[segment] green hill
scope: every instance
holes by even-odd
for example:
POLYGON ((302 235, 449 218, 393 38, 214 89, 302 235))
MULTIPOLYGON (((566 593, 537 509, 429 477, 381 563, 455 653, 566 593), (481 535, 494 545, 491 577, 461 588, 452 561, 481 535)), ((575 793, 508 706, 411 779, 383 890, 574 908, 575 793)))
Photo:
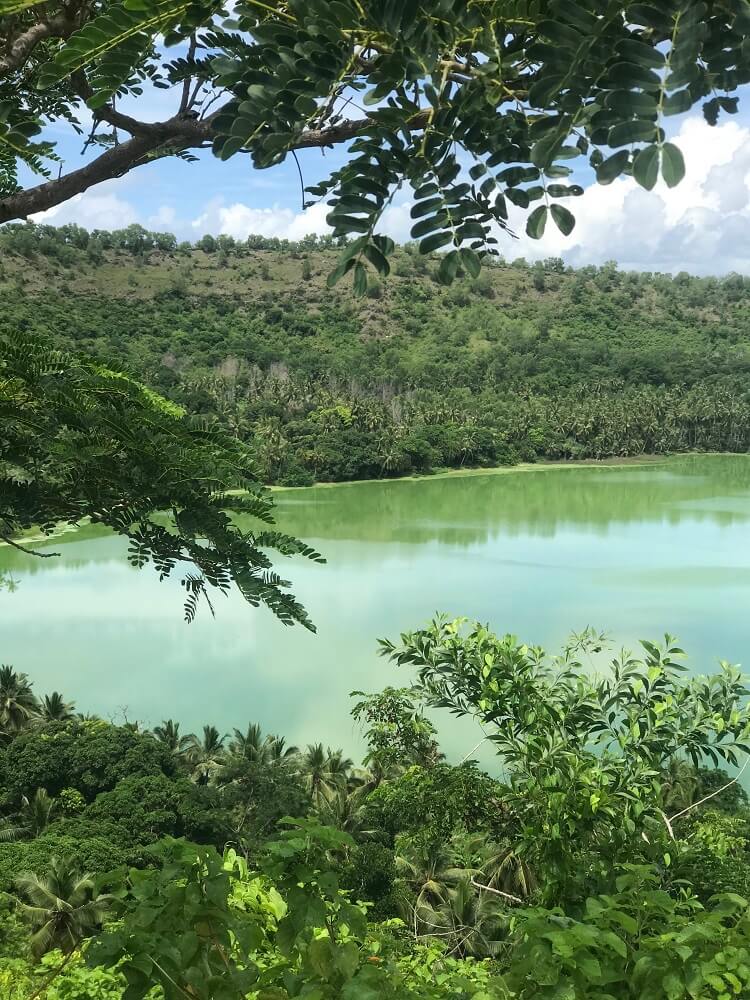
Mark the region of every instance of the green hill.
POLYGON ((388 282, 372 284, 365 298, 355 299, 345 280, 332 290, 325 285, 338 253, 330 240, 309 239, 293 244, 255 237, 241 245, 227 237, 200 241, 202 250, 135 227, 115 233, 87 233, 77 228, 18 226, 0 230, 0 332, 22 329, 128 369, 192 411, 211 415, 254 444, 262 474, 269 480, 292 483, 398 474, 444 466, 505 462, 536 458, 582 458, 694 449, 747 450, 750 440, 747 376, 750 369, 750 280, 734 274, 722 279, 619 272, 614 264, 572 271, 555 259, 529 267, 524 261, 487 267, 475 281, 463 277, 447 288, 436 281, 436 263, 408 246, 397 250, 388 282))

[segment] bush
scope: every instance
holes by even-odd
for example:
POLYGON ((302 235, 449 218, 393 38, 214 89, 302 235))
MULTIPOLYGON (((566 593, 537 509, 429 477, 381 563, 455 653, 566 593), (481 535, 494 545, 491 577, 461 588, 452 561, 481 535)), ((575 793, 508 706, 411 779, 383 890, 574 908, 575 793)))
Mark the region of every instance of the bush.
POLYGON ((37 788, 44 788, 54 797, 66 789, 76 789, 90 803, 99 792, 111 790, 124 778, 139 775, 173 775, 175 770, 175 763, 168 749, 150 736, 98 720, 66 723, 53 723, 21 733, 0 755, 0 786, 7 790, 11 802, 18 802, 22 795, 31 796, 37 788))
POLYGON ((48 869, 50 857, 72 857, 81 871, 88 871, 97 876, 131 862, 133 856, 122 849, 117 842, 106 836, 95 836, 85 839, 70 835, 65 829, 64 824, 59 824, 31 842, 0 843, 0 892, 12 892, 19 873, 25 871, 44 872, 48 869))
POLYGON ((216 790, 197 787, 186 779, 175 780, 162 775, 148 775, 125 778, 112 791, 102 792, 86 810, 83 818, 93 824, 100 823, 116 827, 121 833, 121 842, 126 845, 148 845, 166 836, 183 837, 205 843, 218 843, 221 847, 228 834, 227 815, 221 808, 216 790))
POLYGON ((342 874, 342 886, 351 890, 355 900, 366 900, 375 904, 375 911, 370 913, 373 919, 384 919, 395 914, 391 897, 396 875, 394 851, 378 843, 367 842, 357 845, 350 853, 349 862, 342 874), (381 906, 386 901, 391 905, 381 906))

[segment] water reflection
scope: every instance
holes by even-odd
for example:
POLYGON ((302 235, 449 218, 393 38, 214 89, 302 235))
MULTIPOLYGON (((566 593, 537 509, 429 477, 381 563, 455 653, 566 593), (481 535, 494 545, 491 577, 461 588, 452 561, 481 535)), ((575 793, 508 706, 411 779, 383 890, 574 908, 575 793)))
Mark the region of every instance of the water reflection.
MULTIPOLYGON (((361 485, 278 493, 279 525, 321 547, 330 562, 323 567, 296 560, 287 570, 318 627, 318 636, 278 625, 268 613, 252 611, 236 597, 218 601, 215 622, 206 612, 190 627, 181 622, 181 589, 176 581, 159 585, 154 572, 128 566, 124 541, 91 528, 50 541, 60 560, 34 560, 7 548, 0 550, 0 573, 11 572, 19 590, 0 594, 2 659, 31 674, 41 692, 59 688, 85 708, 108 716, 122 712, 151 724, 171 715, 193 728, 209 721, 225 729, 253 719, 299 743, 321 739, 357 751, 360 744, 348 715, 350 690, 406 681, 406 677, 375 657, 375 638, 419 625, 437 609, 477 617, 527 640, 554 646, 571 630, 593 623, 627 644, 668 631, 678 634, 700 672, 710 669, 718 656, 742 661, 750 639, 750 456, 695 456, 642 466, 568 468, 361 485)), ((461 756, 476 742, 473 730, 450 719, 441 726, 447 750, 461 756)))

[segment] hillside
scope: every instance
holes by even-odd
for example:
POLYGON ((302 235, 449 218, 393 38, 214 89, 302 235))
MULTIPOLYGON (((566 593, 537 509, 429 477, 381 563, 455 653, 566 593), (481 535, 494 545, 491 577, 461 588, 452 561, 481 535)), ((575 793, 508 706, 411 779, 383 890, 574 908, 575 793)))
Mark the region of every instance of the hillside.
POLYGON ((327 240, 284 245, 254 236, 244 245, 224 237, 200 240, 200 249, 134 227, 116 234, 87 234, 76 227, 10 227, 0 232, 0 333, 17 330, 40 335, 129 370, 191 410, 215 415, 241 437, 253 440, 265 478, 290 483, 394 474, 444 465, 490 463, 540 457, 596 457, 693 448, 747 450, 750 438, 746 385, 750 364, 750 282, 736 274, 723 279, 618 272, 615 265, 571 271, 556 259, 532 267, 522 262, 486 267, 477 280, 460 279, 448 288, 435 282, 436 262, 404 247, 395 252, 391 277, 357 300, 344 280, 331 291, 325 284, 338 252, 327 240))

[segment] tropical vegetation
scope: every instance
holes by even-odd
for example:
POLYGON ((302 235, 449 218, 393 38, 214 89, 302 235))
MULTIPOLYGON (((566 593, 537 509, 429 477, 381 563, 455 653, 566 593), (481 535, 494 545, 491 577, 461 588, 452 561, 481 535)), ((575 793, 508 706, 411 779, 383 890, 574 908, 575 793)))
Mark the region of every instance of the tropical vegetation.
MULTIPOLYGON (((0 282, 7 304, 0 319, 0 332, 12 340, 20 334, 109 367, 124 366, 139 380, 213 431, 212 445, 230 448, 216 484, 255 487, 253 478, 287 485, 428 473, 432 470, 543 460, 580 460, 696 450, 743 452, 750 447, 748 308, 750 289, 741 274, 721 278, 620 272, 614 264, 571 270, 560 261, 495 263, 476 278, 457 279, 449 289, 436 282, 438 262, 408 245, 394 251, 392 276, 360 300, 341 287, 328 291, 324 279, 336 256, 332 238, 311 238, 291 245, 268 239, 202 238, 194 247, 136 226, 113 232, 26 225, 0 231, 0 282)), ((205 465, 207 448, 192 429, 189 445, 205 465)), ((196 512, 207 537, 204 509, 196 512)))
MULTIPOLYGON (((189 622, 201 601, 235 586, 251 605, 266 604, 284 622, 313 626, 267 554, 321 558, 302 542, 273 531, 269 482, 293 485, 542 458, 596 458, 690 449, 747 451, 750 441, 745 278, 621 274, 613 264, 570 272, 560 260, 506 263, 499 250, 515 216, 534 240, 551 224, 567 236, 575 226, 573 162, 581 162, 605 185, 626 174, 645 190, 680 184, 686 167, 665 120, 699 105, 709 125, 738 110, 737 89, 750 80, 748 0, 612 4, 475 0, 241 0, 230 10, 218 0, 0 0, 0 223, 24 219, 151 161, 210 145, 221 160, 247 153, 255 168, 273 168, 300 149, 350 143, 345 165, 303 187, 302 203, 325 202, 332 236, 293 244, 205 235, 195 247, 135 225, 116 233, 21 223, 0 232, 0 540, 34 558, 36 541, 91 520, 127 537, 131 563, 181 577, 189 622), (65 170, 48 125, 81 133, 81 103, 92 113, 83 167, 65 170), (381 225, 398 190, 409 191, 412 243, 398 248, 381 225), (138 117, 150 87, 173 90, 174 114, 159 123, 138 117)), ((452 997, 463 1000, 675 1000, 750 996, 750 810, 740 781, 750 750, 750 692, 732 664, 707 677, 685 675, 682 649, 670 635, 602 664, 602 638, 587 629, 556 655, 465 621, 439 619, 380 647, 411 685, 353 695, 369 748, 361 767, 321 741, 301 749, 241 718, 230 735, 208 722, 195 734, 166 718, 153 731, 83 715, 57 691, 38 698, 22 669, 0 668, 0 991, 11 1000, 360 1000, 452 997), (498 754, 495 769, 445 760, 427 709, 476 719, 498 754)))
POLYGON ((744 678, 728 663, 713 677, 685 676, 684 653, 670 636, 591 668, 606 641, 592 630, 575 635, 557 656, 469 622, 438 619, 419 631, 381 642, 381 653, 412 677, 412 686, 354 693, 353 716, 362 725, 368 749, 362 766, 321 742, 297 748, 253 721, 225 734, 209 723, 194 735, 167 718, 150 731, 133 722, 117 725, 79 713, 59 695, 36 698, 31 680, 8 665, 1 673, 5 712, 0 757, 0 979, 5 996, 129 1000, 133 998, 375 998, 670 998, 743 996, 750 985, 750 807, 741 783, 720 767, 738 768, 750 752, 750 712, 744 678), (497 751, 497 767, 484 772, 473 759, 451 764, 442 754, 427 708, 474 716, 497 751), (50 703, 67 705, 64 719, 46 711, 50 703))

